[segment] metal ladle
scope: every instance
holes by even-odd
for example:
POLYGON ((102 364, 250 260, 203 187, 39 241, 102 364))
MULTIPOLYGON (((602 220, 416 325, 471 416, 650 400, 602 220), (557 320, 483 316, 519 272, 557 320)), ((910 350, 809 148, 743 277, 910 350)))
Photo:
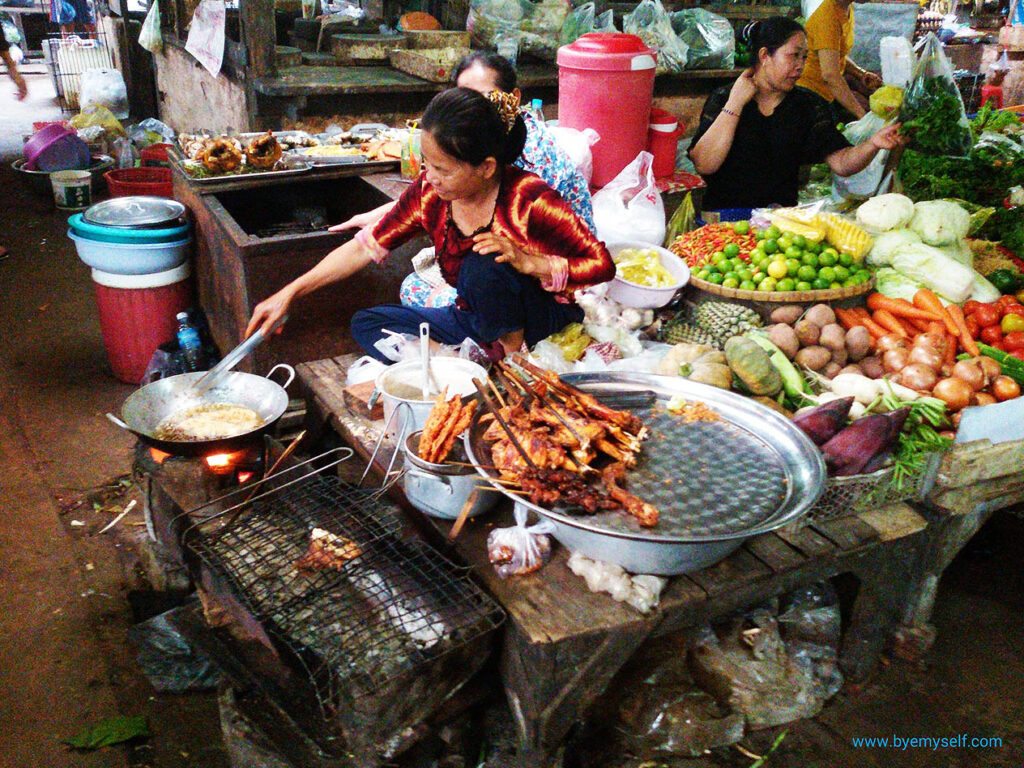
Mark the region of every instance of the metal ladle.
POLYGON ((419 325, 421 349, 422 375, 422 399, 426 400, 430 399, 429 391, 430 389, 430 354, 429 343, 430 339, 428 323, 424 322, 419 325))

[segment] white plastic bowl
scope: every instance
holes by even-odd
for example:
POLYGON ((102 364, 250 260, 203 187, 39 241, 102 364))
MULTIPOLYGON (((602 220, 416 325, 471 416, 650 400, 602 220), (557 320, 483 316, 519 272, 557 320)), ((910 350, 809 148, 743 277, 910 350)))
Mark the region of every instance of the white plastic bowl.
POLYGON ((662 265, 676 280, 672 285, 657 288, 644 286, 627 281, 617 274, 610 284, 607 296, 623 305, 643 309, 656 309, 667 305, 677 293, 690 280, 690 270, 684 261, 668 249, 646 243, 630 241, 626 242, 608 243, 607 247, 613 258, 621 251, 628 248, 634 248, 657 251, 662 265))
POLYGON ((171 242, 147 243, 119 243, 103 242, 89 239, 69 230, 68 235, 75 243, 79 258, 87 265, 103 272, 124 275, 142 275, 166 271, 179 266, 187 260, 191 243, 191 237, 171 242))

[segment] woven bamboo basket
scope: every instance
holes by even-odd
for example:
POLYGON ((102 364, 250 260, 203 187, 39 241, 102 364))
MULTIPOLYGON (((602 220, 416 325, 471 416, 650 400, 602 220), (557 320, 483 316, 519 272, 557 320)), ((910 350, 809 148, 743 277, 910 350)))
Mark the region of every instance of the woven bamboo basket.
POLYGON ((859 296, 870 292, 874 286, 874 277, 862 284, 843 288, 803 291, 772 292, 729 288, 696 278, 691 276, 690 283, 693 287, 721 297, 745 301, 785 304, 799 304, 838 301, 859 296))

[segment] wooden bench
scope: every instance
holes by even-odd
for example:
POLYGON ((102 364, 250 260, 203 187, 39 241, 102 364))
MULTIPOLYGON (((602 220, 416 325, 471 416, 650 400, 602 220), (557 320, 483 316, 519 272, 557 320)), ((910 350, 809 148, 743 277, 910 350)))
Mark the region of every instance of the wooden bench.
MULTIPOLYGON (((919 565, 926 521, 909 506, 901 504, 803 527, 781 530, 751 539, 731 556, 707 569, 670 579, 658 608, 646 617, 602 593, 593 593, 567 567, 568 552, 558 547, 550 563, 532 575, 502 580, 487 559, 486 538, 490 529, 512 524, 511 503, 502 503, 493 513, 470 520, 454 543, 446 543, 450 522, 425 518, 452 555, 469 566, 509 615, 501 648, 502 677, 520 737, 519 765, 535 767, 549 764, 572 726, 586 716, 590 706, 646 639, 721 620, 795 588, 843 574, 856 579, 855 595, 844 613, 848 623, 840 651, 841 666, 850 678, 861 678, 871 669, 888 637, 902 623, 919 565)), ((309 427, 314 433, 331 429, 369 461, 384 424, 352 411, 343 398, 346 373, 355 356, 344 356, 301 364, 296 371, 307 396, 309 427)), ((395 447, 386 441, 374 463, 385 465, 395 447)))

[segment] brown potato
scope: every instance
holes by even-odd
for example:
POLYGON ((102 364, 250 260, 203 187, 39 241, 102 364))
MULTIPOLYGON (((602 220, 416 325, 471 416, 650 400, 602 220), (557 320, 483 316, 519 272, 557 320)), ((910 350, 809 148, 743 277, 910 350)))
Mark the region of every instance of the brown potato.
POLYGON ((835 349, 831 350, 831 362, 835 363, 841 367, 846 366, 848 356, 844 347, 840 349, 835 349))
POLYGON ((780 322, 769 327, 769 339, 785 354, 788 359, 792 360, 796 354, 800 347, 800 342, 796 332, 792 326, 780 322))
POLYGON ((839 371, 840 374, 844 374, 848 373, 860 375, 865 375, 863 369, 859 365, 851 363, 845 366, 839 371))
POLYGON ((858 362, 868 355, 870 350, 871 340, 870 334, 866 327, 862 326, 855 326, 846 332, 845 342, 850 361, 858 362))
POLYGON ((834 351, 842 350, 845 355, 845 332, 842 326, 835 323, 831 323, 822 327, 819 339, 820 344, 834 351))
POLYGON ((864 375, 872 379, 876 379, 881 378, 884 374, 884 369, 881 362, 878 357, 872 356, 866 356, 858 362, 864 374, 864 375))
POLYGON ((794 360, 796 364, 810 369, 817 372, 821 372, 831 360, 831 352, 823 346, 811 345, 800 349, 795 356, 794 360))
POLYGON ((802 347, 806 347, 816 345, 820 339, 821 327, 812 321, 803 318, 795 325, 794 329, 802 347))
POLYGON ((770 315, 770 320, 774 323, 782 323, 793 326, 803 313, 803 307, 800 305, 783 305, 773 310, 770 315))
POLYGON ((822 375, 830 379, 839 374, 842 369, 836 362, 829 362, 822 371, 822 375))
POLYGON ((820 328, 836 322, 836 317, 833 311, 829 305, 822 303, 810 307, 804 315, 804 319, 813 322, 820 328))

